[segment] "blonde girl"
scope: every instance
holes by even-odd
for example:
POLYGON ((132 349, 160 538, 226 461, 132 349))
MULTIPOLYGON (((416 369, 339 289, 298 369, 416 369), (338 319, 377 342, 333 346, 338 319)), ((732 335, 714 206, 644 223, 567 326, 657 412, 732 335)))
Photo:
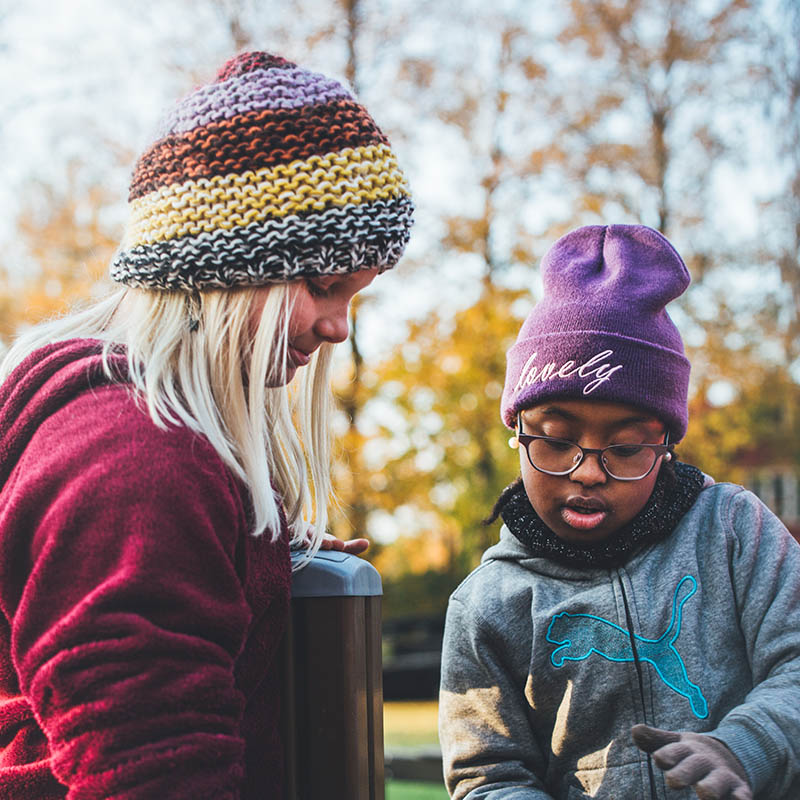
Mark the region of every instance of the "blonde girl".
POLYGON ((137 164, 130 188, 130 222, 110 273, 124 287, 86 310, 33 329, 15 342, 0 368, 0 591, 0 796, 19 798, 246 798, 282 796, 278 681, 273 659, 288 609, 292 546, 325 547, 326 510, 330 489, 330 371, 333 346, 348 337, 348 307, 353 296, 399 260, 408 238, 413 210, 405 181, 385 137, 365 110, 341 84, 269 53, 243 53, 176 105, 137 164))

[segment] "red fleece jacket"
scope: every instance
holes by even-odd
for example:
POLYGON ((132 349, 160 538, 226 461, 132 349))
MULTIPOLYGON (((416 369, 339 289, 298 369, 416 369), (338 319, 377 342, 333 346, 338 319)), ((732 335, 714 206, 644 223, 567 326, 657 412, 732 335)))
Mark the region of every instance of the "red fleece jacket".
MULTIPOLYGON (((274 658, 288 611, 290 568, 286 529, 275 544, 249 533, 249 496, 206 440, 181 426, 161 431, 131 398, 128 386, 110 382, 103 374, 97 342, 77 340, 48 346, 29 357, 0 388, 0 797, 18 800, 123 798, 129 800, 281 798, 282 756, 277 727, 279 696, 274 658)), ((113 363, 124 372, 124 357, 116 355, 113 363)))

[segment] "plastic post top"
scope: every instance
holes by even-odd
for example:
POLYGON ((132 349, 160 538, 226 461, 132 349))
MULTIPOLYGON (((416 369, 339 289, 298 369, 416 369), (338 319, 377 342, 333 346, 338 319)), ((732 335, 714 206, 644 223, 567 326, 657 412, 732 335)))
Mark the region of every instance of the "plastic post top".
MULTIPOLYGON (((292 584, 292 597, 329 597, 382 595, 382 584, 380 574, 370 563, 356 556, 338 551, 319 551, 309 563, 298 571, 293 573, 292 584)), ((294 565, 304 557, 303 551, 293 551, 292 560, 294 565)))

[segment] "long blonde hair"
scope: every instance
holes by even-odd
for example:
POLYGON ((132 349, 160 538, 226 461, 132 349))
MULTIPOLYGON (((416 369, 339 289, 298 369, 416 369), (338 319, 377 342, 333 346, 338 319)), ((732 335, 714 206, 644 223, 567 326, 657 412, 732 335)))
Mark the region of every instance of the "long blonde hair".
POLYGON ((291 284, 273 284, 257 319, 253 319, 257 289, 249 287, 201 291, 194 294, 143 289, 122 289, 82 311, 37 326, 20 336, 0 364, 0 382, 30 353, 47 343, 74 338, 96 338, 103 341, 108 377, 115 379, 107 358, 114 345, 125 345, 132 389, 158 427, 181 423, 206 437, 228 467, 250 490, 254 511, 254 535, 262 535, 269 529, 273 541, 280 535, 280 505, 284 508, 291 532, 292 545, 306 544, 308 559, 317 551, 326 528, 330 486, 332 396, 330 378, 333 344, 322 344, 291 388, 286 384, 288 327, 293 299, 291 284))

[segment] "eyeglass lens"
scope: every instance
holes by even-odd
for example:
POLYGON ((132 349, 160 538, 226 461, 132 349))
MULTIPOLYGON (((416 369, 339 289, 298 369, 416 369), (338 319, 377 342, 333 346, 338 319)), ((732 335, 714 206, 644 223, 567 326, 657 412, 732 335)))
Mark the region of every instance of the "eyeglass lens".
MULTIPOLYGON (((636 445, 613 445, 604 449, 601 456, 605 468, 613 477, 633 479, 645 476, 654 465, 657 455, 650 447, 636 445)), ((547 439, 532 439, 528 445, 528 453, 532 464, 537 468, 546 472, 564 474, 572 470, 581 459, 583 450, 576 445, 566 441, 547 439)))

